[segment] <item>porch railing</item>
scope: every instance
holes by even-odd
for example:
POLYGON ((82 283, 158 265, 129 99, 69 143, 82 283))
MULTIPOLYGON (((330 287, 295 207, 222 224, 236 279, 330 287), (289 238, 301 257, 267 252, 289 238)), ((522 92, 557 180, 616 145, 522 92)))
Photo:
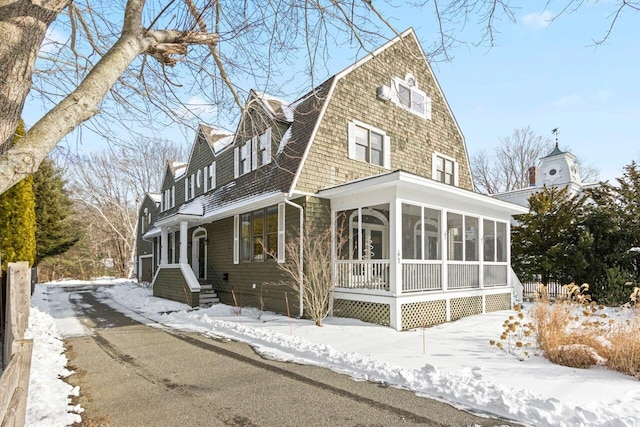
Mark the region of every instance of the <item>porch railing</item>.
POLYGON ((502 286, 506 286, 508 282, 507 280, 508 266, 503 264, 504 265, 500 265, 484 264, 484 287, 502 286))
POLYGON ((479 264, 448 264, 448 289, 479 288, 479 264))
POLYGON ((442 262, 432 263, 426 263, 421 261, 417 262, 405 262, 402 263, 402 292, 411 292, 437 290, 442 289, 442 262))
POLYGON ((389 266, 390 264, 388 260, 373 260, 359 261, 339 260, 336 265, 337 287, 344 288, 358 289, 389 290, 389 266))

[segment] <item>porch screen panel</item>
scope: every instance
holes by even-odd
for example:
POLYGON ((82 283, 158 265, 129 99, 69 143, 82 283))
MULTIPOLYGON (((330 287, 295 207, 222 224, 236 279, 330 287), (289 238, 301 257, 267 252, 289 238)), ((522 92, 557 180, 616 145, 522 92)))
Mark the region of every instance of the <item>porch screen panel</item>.
POLYGON ((485 219, 483 222, 483 260, 487 262, 495 262, 495 222, 490 220, 485 219))
POLYGON ((441 246, 440 242, 441 230, 440 224, 441 212, 438 210, 428 208, 424 208, 424 237, 425 259, 430 260, 441 260, 441 246))
POLYGON ((411 205, 402 203, 402 258, 410 260, 418 260, 422 259, 422 207, 411 205))
POLYGON ((465 261, 478 261, 478 218, 473 217, 465 216, 464 220, 465 226, 465 261))
POLYGON ((496 225, 496 252, 497 262, 507 262, 507 237, 508 239, 507 230, 507 224, 499 222, 496 225))
POLYGON ((448 248, 448 260, 463 261, 463 254, 464 250, 463 243, 463 215, 452 213, 447 213, 447 226, 448 248))

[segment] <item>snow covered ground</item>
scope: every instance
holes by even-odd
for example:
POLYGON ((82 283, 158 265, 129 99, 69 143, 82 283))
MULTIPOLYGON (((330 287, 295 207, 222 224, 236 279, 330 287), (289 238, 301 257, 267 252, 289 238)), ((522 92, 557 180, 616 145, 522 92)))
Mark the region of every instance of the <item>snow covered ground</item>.
MULTIPOLYGON (((514 312, 504 311, 480 315, 425 329, 403 332, 350 319, 327 318, 322 329, 310 322, 245 308, 239 316, 231 306, 216 305, 208 309, 193 310, 186 305, 152 297, 150 291, 130 282, 100 289, 104 302, 134 319, 146 324, 195 332, 249 343, 265 356, 273 359, 323 366, 358 380, 372 380, 412 390, 418 394, 438 399, 478 414, 489 414, 536 426, 640 426, 640 382, 634 378, 599 368, 581 370, 554 365, 535 354, 523 361, 488 344, 490 340, 499 338, 504 320, 514 312)), ((30 334, 36 340, 28 407, 28 425, 62 426, 77 421, 82 409, 71 405, 69 396, 79 393, 54 375, 67 376, 59 337, 85 335, 86 330, 73 316, 68 298, 56 298, 52 291, 44 298, 44 291, 51 286, 70 286, 76 282, 65 281, 57 284, 38 285, 33 299, 30 334), (52 396, 47 407, 41 407, 31 396, 52 396)))

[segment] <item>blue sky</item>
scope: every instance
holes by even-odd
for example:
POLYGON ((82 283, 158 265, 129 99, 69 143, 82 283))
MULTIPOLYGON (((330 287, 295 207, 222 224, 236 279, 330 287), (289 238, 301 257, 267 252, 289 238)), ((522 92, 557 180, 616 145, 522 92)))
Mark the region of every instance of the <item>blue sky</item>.
MULTIPOLYGON (((560 143, 586 162, 600 169, 600 179, 611 179, 621 176, 623 166, 640 158, 640 56, 638 52, 639 34, 633 16, 624 17, 616 25, 606 45, 594 47, 593 39, 602 37, 606 33, 611 1, 595 4, 587 3, 575 13, 562 16, 550 24, 546 18, 556 12, 522 9, 516 16, 517 22, 501 25, 497 45, 491 49, 457 49, 451 62, 434 64, 433 68, 464 134, 470 155, 484 149, 490 151, 515 129, 530 125, 537 134, 551 137, 551 129, 558 127, 560 143)), ((420 38, 423 29, 415 27, 420 38)))
MULTIPOLYGON (((622 167, 634 160, 640 160, 640 86, 638 79, 640 68, 638 14, 623 14, 604 46, 595 47, 593 40, 605 36, 614 2, 610 0, 595 2, 588 0, 575 13, 565 14, 550 22, 558 10, 542 10, 546 2, 525 2, 527 6, 516 10, 515 22, 503 19, 497 23, 498 34, 495 47, 459 47, 450 51, 451 61, 432 61, 432 67, 465 136, 470 156, 481 150, 492 151, 502 138, 510 136, 515 129, 529 126, 538 134, 552 138, 551 129, 558 128, 561 146, 567 147, 585 162, 598 168, 602 180, 622 176, 622 167)), ((380 1, 381 9, 399 31, 412 26, 426 48, 436 36, 433 14, 429 9, 418 10, 406 7, 392 7, 380 1)), ((326 76, 317 76, 316 83, 340 71, 367 52, 344 47, 330 50, 333 56, 326 66, 326 76)), ((102 145, 90 131, 80 135, 77 131, 69 137, 67 144, 75 147, 80 138, 80 149, 85 150, 102 145)), ((184 140, 189 144, 193 141, 193 131, 175 128, 165 131, 162 136, 184 140)), ((470 41, 479 41, 479 28, 472 21, 459 36, 470 41)), ((36 120, 36 101, 24 111, 28 126, 36 120)), ((191 94, 196 102, 199 95, 191 94)))

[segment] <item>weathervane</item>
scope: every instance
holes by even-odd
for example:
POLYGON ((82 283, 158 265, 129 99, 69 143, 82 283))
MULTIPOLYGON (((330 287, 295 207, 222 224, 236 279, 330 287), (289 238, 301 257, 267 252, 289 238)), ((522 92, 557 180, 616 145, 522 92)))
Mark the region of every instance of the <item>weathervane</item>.
POLYGON ((552 134, 556 136, 555 137, 556 147, 558 144, 558 136, 559 128, 557 127, 551 130, 552 134))

